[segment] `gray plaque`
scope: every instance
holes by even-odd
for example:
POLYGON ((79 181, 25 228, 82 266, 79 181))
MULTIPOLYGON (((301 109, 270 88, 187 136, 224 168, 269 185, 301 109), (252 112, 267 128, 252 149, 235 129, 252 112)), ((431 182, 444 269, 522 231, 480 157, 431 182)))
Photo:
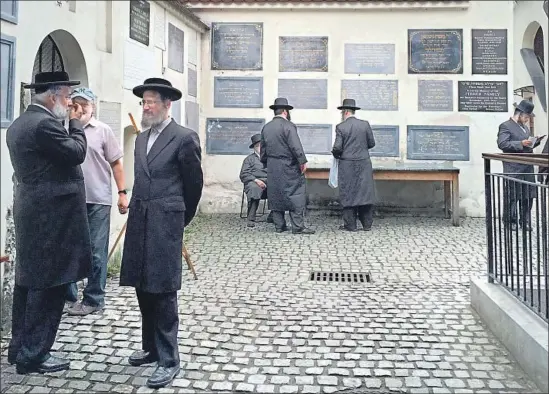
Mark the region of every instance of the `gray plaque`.
POLYGON ((508 90, 507 81, 458 81, 458 110, 461 112, 508 112, 508 90))
POLYGON ((188 69, 188 95, 193 97, 197 97, 197 71, 193 69, 189 68, 188 69))
POLYGON ((176 100, 178 101, 172 101, 171 104, 171 115, 172 119, 176 121, 177 123, 181 125, 181 118, 182 120, 181 113, 181 100, 176 100))
POLYGON ((400 157, 399 142, 399 126, 376 125, 371 127, 374 135, 376 146, 369 150, 370 156, 375 157, 400 157))
POLYGON ((408 29, 408 72, 412 74, 463 74, 463 29, 408 29))
POLYGON ((364 110, 383 111, 398 111, 398 80, 342 80, 341 91, 341 99, 350 98, 356 100, 357 106, 364 110))
POLYGON ((184 71, 184 32, 175 26, 169 23, 168 30, 168 67, 173 70, 183 73, 184 71))
POLYGON ((206 150, 208 154, 229 155, 244 155, 249 154, 250 150, 249 148, 251 136, 255 134, 260 133, 265 123, 265 119, 235 118, 222 119, 220 118, 208 118, 206 122, 206 150))
POLYGON ((143 0, 130 0, 130 11, 129 34, 130 38, 146 46, 149 46, 150 26, 150 2, 143 0))
POLYGON ((449 80, 418 80, 418 111, 453 111, 453 81, 449 80))
POLYGON ((331 154, 332 144, 332 125, 328 124, 296 124, 298 130, 298 134, 302 143, 305 154, 331 154))
POLYGON ((507 75, 507 69, 508 56, 507 49, 507 29, 472 29, 472 74, 488 74, 507 75))
POLYGON ((407 147, 407 158, 411 160, 438 160, 469 161, 469 126, 408 126, 407 147))
POLYGON ((286 37, 279 37, 279 72, 297 72, 301 71, 310 72, 328 72, 328 37, 310 36, 288 36, 286 37))
POLYGON ((185 126, 198 133, 199 127, 199 104, 191 101, 185 101, 185 126))
POLYGON ((263 77, 214 77, 214 107, 219 108, 263 108, 263 77))
POLYGON ((288 99, 289 104, 293 106, 297 109, 327 109, 327 79, 278 79, 278 97, 284 97, 288 99))
POLYGON ((395 44, 359 44, 349 43, 344 45, 344 66, 346 74, 395 74, 395 44))
POLYGON ((262 65, 263 23, 230 23, 213 23, 211 37, 211 53, 212 51, 211 66, 212 70, 262 70, 262 65))

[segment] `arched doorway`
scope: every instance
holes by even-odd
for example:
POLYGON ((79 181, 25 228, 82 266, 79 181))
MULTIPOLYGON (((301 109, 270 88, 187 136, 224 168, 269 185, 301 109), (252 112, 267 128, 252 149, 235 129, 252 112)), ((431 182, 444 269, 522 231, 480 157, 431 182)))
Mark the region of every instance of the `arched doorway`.
POLYGON ((39 47, 35 59, 33 69, 33 75, 41 71, 66 71, 72 80, 80 80, 83 86, 89 86, 87 70, 85 59, 83 53, 79 44, 72 34, 64 30, 55 30, 45 37, 39 47))
POLYGON ((537 31, 534 37, 534 41, 533 46, 534 52, 543 71, 544 72, 545 72, 544 67, 544 55, 545 57, 544 50, 544 39, 542 27, 540 26, 537 31))

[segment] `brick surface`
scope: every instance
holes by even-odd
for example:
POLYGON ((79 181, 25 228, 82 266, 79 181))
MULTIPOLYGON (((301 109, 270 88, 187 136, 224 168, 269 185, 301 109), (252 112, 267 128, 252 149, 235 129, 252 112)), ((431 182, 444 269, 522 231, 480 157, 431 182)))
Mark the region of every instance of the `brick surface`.
MULTIPOLYGON (((311 236, 297 236, 290 233, 275 234, 272 226, 260 221, 252 230, 236 215, 218 215, 199 219, 192 226, 192 236, 186 245, 195 264, 199 280, 195 281, 187 270, 183 271, 183 290, 179 292, 181 372, 172 385, 159 391, 165 393, 203 392, 310 393, 351 392, 355 393, 394 392, 424 393, 497 392, 531 393, 539 391, 510 357, 505 349, 484 326, 469 306, 469 279, 485 272, 484 223, 482 219, 464 219, 461 227, 453 227, 448 219, 403 217, 376 219, 372 232, 338 232, 339 218, 312 216, 310 220, 317 233, 311 236), (347 272, 371 272, 373 283, 319 283, 308 280, 312 270, 347 272)), ((2 351, 1 370, 2 392, 27 393, 44 386, 54 392, 154 392, 144 386, 156 365, 130 367, 126 358, 141 346, 140 315, 133 288, 119 288, 117 280, 109 280, 104 312, 80 318, 63 316, 55 347, 57 354, 72 359, 71 370, 47 375, 17 375, 2 351)))

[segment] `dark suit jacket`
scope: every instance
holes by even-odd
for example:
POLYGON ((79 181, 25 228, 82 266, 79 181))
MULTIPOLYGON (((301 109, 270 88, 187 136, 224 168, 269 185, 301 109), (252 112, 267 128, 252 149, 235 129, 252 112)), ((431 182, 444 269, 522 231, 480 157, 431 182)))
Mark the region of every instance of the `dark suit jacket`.
POLYGON ((363 160, 370 159, 369 150, 375 146, 375 140, 369 122, 358 119, 354 116, 348 118, 344 121, 336 126, 336 136, 332 151, 332 154, 337 158, 343 160, 363 160))
MULTIPOLYGON (((524 147, 521 142, 522 141, 529 138, 531 136, 523 130, 514 120, 510 119, 500 125, 497 139, 498 147, 505 153, 533 153, 533 148, 529 147, 524 147)), ((533 173, 534 169, 533 165, 503 162, 503 168, 505 173, 533 173)))
POLYGON ((15 281, 18 285, 36 289, 47 288, 77 281, 88 276, 91 271, 91 250, 83 173, 79 165, 85 160, 87 141, 80 120, 70 120, 68 132, 52 114, 43 108, 36 105, 30 105, 24 113, 8 128, 6 138, 17 184, 14 199, 14 218, 16 233, 16 244, 17 260, 15 281))
POLYGON ((130 206, 121 271, 120 282, 121 286, 130 286, 152 293, 161 293, 175 291, 181 289, 182 263, 182 247, 184 227, 190 223, 195 215, 202 192, 203 184, 203 174, 201 166, 201 151, 199 138, 196 132, 181 126, 172 120, 156 139, 147 156, 146 152, 150 129, 137 136, 135 147, 134 183, 130 206))

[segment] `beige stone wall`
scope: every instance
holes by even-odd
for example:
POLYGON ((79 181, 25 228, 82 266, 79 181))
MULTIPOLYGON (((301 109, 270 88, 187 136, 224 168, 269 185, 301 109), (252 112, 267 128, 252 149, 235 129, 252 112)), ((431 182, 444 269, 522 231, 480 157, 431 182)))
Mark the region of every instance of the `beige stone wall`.
MULTIPOLYGON (((209 117, 230 118, 263 118, 270 121, 272 114, 268 107, 277 95, 277 78, 328 78, 328 110, 294 110, 291 117, 295 123, 328 123, 334 125, 338 123, 340 115, 336 108, 340 103, 340 80, 345 79, 399 79, 399 111, 380 112, 360 111, 358 116, 378 125, 399 125, 400 131, 400 161, 405 161, 407 125, 430 125, 469 126, 470 140, 470 161, 452 163, 461 169, 461 212, 473 216, 484 215, 483 174, 481 152, 497 152, 496 137, 499 124, 508 118, 509 113, 477 113, 457 111, 457 80, 488 80, 507 81, 510 110, 513 98, 513 60, 508 61, 508 75, 471 75, 471 28, 508 29, 509 56, 513 47, 513 1, 471 1, 467 9, 403 9, 403 7, 370 9, 364 8, 337 10, 314 9, 310 7, 286 9, 282 6, 271 9, 196 9, 197 14, 207 23, 218 22, 262 22, 264 28, 263 71, 214 71, 210 69, 210 42, 206 35, 203 44, 201 138, 205 141, 205 119, 209 117), (410 75, 407 69, 407 29, 463 28, 463 52, 464 74, 410 75), (325 73, 313 72, 279 73, 278 68, 278 36, 329 36, 329 71, 325 73), (213 108, 213 89, 214 77, 221 76, 262 76, 264 80, 264 109, 241 109, 213 108), (396 69, 394 75, 353 75, 344 73, 344 43, 388 43, 396 45, 396 69), (418 83, 419 79, 454 80, 454 112, 418 112, 418 83)), ((231 212, 239 209, 242 186, 238 178, 240 166, 244 156, 205 155, 206 186, 201 207, 202 211, 231 212)), ((403 203, 411 194, 419 201, 442 193, 439 185, 398 183, 389 187, 386 194, 403 203)), ((308 155, 309 161, 315 164, 330 164, 330 156, 308 155)), ((391 161, 396 159, 381 158, 374 161, 391 161)))

